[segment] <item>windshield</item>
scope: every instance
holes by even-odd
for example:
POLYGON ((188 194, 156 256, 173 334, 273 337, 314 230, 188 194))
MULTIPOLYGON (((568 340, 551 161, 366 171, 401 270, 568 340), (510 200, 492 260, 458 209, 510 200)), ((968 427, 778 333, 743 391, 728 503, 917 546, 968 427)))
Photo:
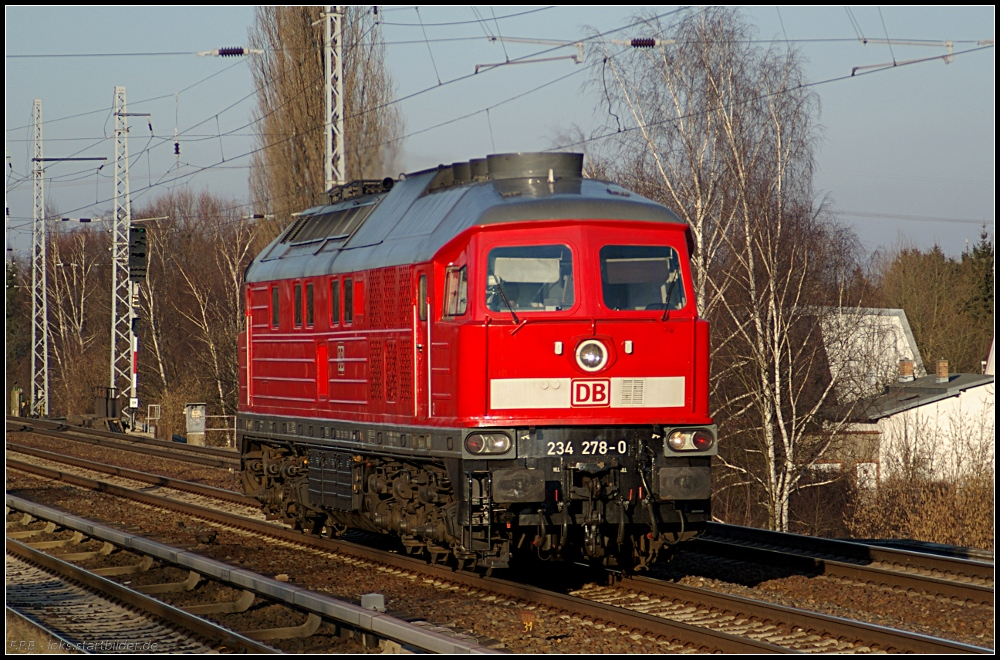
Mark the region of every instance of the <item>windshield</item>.
POLYGON ((603 301, 610 310, 680 310, 686 305, 684 285, 681 275, 678 253, 674 248, 666 246, 608 246, 600 249, 603 301))
POLYGON ((574 299, 572 254, 568 246, 558 245, 493 248, 489 253, 486 297, 487 307, 492 311, 534 312, 559 311, 572 307, 574 299))

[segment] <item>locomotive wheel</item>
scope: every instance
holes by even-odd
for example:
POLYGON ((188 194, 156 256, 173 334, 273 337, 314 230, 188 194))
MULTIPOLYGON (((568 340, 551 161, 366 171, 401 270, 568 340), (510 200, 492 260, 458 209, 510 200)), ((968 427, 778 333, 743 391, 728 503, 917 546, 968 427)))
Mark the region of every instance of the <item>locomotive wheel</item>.
POLYGON ((307 534, 315 536, 319 535, 324 526, 324 520, 321 518, 313 517, 309 517, 301 522, 297 521, 299 529, 307 534))
POLYGON ((280 508, 280 514, 283 524, 293 527, 297 531, 301 531, 302 527, 301 523, 295 511, 296 507, 294 502, 286 496, 281 503, 280 508))

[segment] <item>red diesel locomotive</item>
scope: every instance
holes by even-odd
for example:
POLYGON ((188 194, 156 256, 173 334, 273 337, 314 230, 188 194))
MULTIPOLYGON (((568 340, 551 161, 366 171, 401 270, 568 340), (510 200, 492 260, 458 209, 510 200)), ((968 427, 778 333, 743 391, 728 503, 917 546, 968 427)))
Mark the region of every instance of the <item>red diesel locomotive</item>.
POLYGON ((246 330, 240 337, 240 408, 238 423, 245 493, 258 499, 267 514, 311 533, 337 535, 350 527, 398 535, 407 548, 439 560, 453 555, 461 566, 504 567, 519 554, 598 561, 628 569, 645 566, 664 548, 696 535, 710 518, 711 458, 716 452, 716 432, 708 409, 709 329, 695 309, 689 261, 691 239, 687 225, 662 206, 611 183, 582 177, 582 154, 500 154, 380 182, 356 182, 331 191, 331 204, 303 211, 252 263, 246 272, 246 330))

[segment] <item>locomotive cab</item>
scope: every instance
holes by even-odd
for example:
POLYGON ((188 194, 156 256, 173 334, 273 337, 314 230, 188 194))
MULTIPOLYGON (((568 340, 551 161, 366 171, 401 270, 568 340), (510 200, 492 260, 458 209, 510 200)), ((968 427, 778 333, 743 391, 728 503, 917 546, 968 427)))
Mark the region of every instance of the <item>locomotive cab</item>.
POLYGON ((686 225, 659 226, 613 219, 565 219, 481 228, 458 243, 454 252, 463 256, 461 269, 446 261, 443 321, 465 320, 447 341, 458 359, 447 366, 465 386, 457 392, 456 413, 468 427, 463 433, 463 484, 471 491, 460 517, 485 521, 512 530, 512 547, 524 552, 642 565, 656 557, 657 551, 698 534, 710 518, 711 458, 716 452, 716 431, 707 411, 708 327, 694 309, 686 225), (448 319, 449 300, 460 300, 464 313, 448 319))
POLYGON ((260 500, 267 513, 309 531, 336 535, 350 526, 399 535, 409 550, 490 568, 507 566, 514 557, 585 559, 631 568, 647 565, 660 551, 700 532, 710 518, 711 458, 716 452, 716 431, 708 411, 708 323, 698 317, 689 264, 691 244, 688 227, 668 210, 612 183, 582 178, 580 154, 505 154, 412 174, 387 189, 307 211, 255 259, 247 273, 247 329, 240 339, 241 408, 238 421, 245 491, 260 500))

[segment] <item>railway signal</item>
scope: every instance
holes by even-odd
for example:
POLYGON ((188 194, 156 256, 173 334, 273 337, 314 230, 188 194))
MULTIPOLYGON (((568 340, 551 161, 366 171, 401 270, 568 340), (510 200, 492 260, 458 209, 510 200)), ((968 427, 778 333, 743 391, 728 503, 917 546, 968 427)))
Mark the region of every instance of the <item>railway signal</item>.
POLYGON ((146 278, 147 262, 147 244, 146 227, 132 223, 129 229, 129 253, 128 260, 129 280, 133 282, 145 282, 146 278))

